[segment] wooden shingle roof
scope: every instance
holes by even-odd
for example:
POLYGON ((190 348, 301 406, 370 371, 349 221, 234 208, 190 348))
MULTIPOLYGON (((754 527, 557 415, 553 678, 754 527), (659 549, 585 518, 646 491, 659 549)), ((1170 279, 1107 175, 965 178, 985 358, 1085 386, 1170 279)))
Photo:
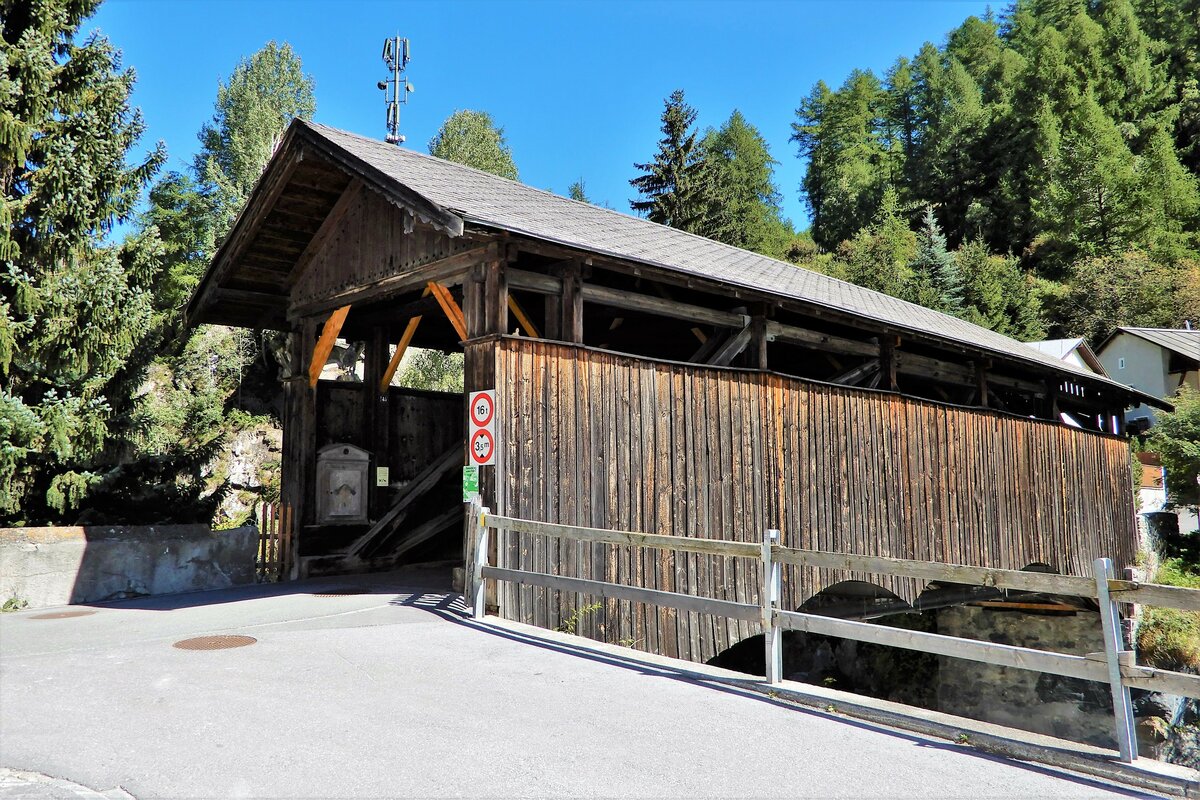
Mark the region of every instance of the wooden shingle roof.
MULTIPOLYGON (((604 257, 704 281, 716 291, 745 292, 839 315, 851 323, 855 319, 899 333, 944 343, 948 347, 1055 375, 1142 402, 1163 403, 1159 400, 972 323, 808 269, 605 208, 573 200, 485 172, 324 125, 296 120, 201 282, 186 312, 190 324, 197 322, 263 326, 270 320, 281 330, 289 299, 277 273, 293 255, 280 252, 245 255, 245 239, 255 236, 253 220, 265 217, 269 229, 280 212, 293 227, 298 214, 310 214, 305 223, 315 230, 336 201, 337 193, 302 197, 280 192, 284 184, 272 176, 283 172, 281 165, 309 146, 321 155, 307 170, 339 168, 342 186, 352 175, 426 223, 454 238, 473 230, 499 232, 551 244, 586 255, 604 257), (243 289, 222 288, 232 278, 244 285, 243 289), (273 210, 285 203, 300 204, 281 212, 273 210), (320 210, 307 208, 324 196, 320 210)), ((301 250, 313 233, 290 230, 273 231, 272 243, 282 236, 294 236, 301 250)))
POLYGON ((1013 359, 1093 378, 1098 376, 1003 335, 961 319, 792 264, 612 210, 563 197, 472 168, 315 123, 298 122, 318 136, 467 223, 521 235, 593 253, 639 263, 785 298, 801 300, 1013 359))

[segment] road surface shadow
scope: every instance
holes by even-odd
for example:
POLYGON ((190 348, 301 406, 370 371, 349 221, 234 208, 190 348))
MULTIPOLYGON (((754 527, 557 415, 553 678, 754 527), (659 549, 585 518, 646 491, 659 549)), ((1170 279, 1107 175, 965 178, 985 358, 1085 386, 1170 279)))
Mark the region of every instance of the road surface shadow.
MULTIPOLYGON (((510 641, 634 672, 644 676, 669 679, 780 708, 812 717, 831 720, 857 729, 881 734, 905 741, 919 747, 950 751, 990 762, 1018 767, 1029 772, 1065 780, 1082 786, 1135 798, 1157 798, 1161 796, 1121 786, 1054 767, 1040 765, 978 750, 970 746, 938 741, 883 725, 810 708, 748 688, 741 688, 725 679, 718 681, 709 676, 681 667, 646 663, 635 657, 628 657, 540 637, 534 634, 494 626, 471 618, 469 608, 461 595, 456 593, 410 592, 395 598, 390 604, 401 607, 419 608, 457 625, 510 641)), ((758 679, 746 679, 747 685, 760 683, 758 679)))

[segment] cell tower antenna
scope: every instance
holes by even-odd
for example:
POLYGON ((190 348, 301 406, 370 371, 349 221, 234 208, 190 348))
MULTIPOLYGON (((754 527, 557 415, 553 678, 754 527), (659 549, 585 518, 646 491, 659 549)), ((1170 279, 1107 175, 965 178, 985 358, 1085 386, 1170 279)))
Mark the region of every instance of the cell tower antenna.
POLYGON ((377 85, 385 94, 387 136, 385 140, 389 143, 399 145, 405 142, 406 137, 399 133, 400 121, 400 104, 407 104, 409 93, 413 92, 414 88, 405 75, 410 58, 410 44, 408 39, 397 36, 386 40, 383 47, 382 59, 392 74, 388 79, 379 81, 377 85))

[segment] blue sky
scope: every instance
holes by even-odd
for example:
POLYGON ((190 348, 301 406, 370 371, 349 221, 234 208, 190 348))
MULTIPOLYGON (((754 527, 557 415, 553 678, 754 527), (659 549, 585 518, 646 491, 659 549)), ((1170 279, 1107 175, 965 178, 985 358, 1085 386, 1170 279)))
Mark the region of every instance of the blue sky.
POLYGON ((803 227, 807 218, 797 190, 804 169, 788 139, 795 108, 819 78, 837 86, 853 68, 871 68, 880 74, 900 55, 912 56, 924 41, 942 42, 946 33, 969 15, 984 13, 986 2, 882 0, 759 2, 502 2, 339 2, 335 0, 107 0, 84 30, 100 28, 139 75, 133 99, 149 125, 143 146, 162 139, 168 146, 171 168, 183 169, 197 149, 196 132, 211 115, 218 82, 228 77, 238 61, 271 40, 290 42, 316 82, 317 121, 381 139, 385 133, 383 95, 375 84, 387 74, 380 55, 384 39, 398 33, 413 42, 409 78, 415 89, 401 115, 408 146, 422 151, 443 120, 456 109, 488 110, 504 129, 524 183, 565 194, 569 184, 582 176, 591 199, 628 212, 634 162, 648 161, 655 150, 663 99, 675 88, 684 88, 702 127, 717 126, 737 107, 761 130, 779 164, 775 171, 787 215, 803 227))

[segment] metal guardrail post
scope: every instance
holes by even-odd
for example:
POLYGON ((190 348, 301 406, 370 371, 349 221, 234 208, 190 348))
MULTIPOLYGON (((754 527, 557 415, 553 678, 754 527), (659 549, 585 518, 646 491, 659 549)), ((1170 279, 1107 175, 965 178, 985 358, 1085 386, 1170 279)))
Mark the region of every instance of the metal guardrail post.
POLYGON ((781 590, 781 564, 773 560, 771 548, 778 543, 781 533, 777 530, 769 530, 764 533, 762 549, 762 586, 760 594, 765 651, 765 678, 768 683, 779 683, 782 679, 782 632, 775 614, 780 600, 781 590))
POLYGON ((489 509, 480 505, 477 499, 473 505, 473 534, 475 543, 471 573, 472 617, 480 620, 485 614, 485 582, 483 576, 483 568, 486 564, 488 559, 489 530, 486 519, 489 509))
POLYGON ((1097 558, 1093 564, 1104 639, 1104 648, 1114 709, 1115 729, 1121 762, 1132 763, 1137 757, 1137 748, 1131 699, 1129 689, 1123 683, 1120 668, 1123 653, 1129 652, 1124 650, 1118 607, 1110 595, 1108 581, 1114 577, 1112 562, 1106 558, 1097 558))

